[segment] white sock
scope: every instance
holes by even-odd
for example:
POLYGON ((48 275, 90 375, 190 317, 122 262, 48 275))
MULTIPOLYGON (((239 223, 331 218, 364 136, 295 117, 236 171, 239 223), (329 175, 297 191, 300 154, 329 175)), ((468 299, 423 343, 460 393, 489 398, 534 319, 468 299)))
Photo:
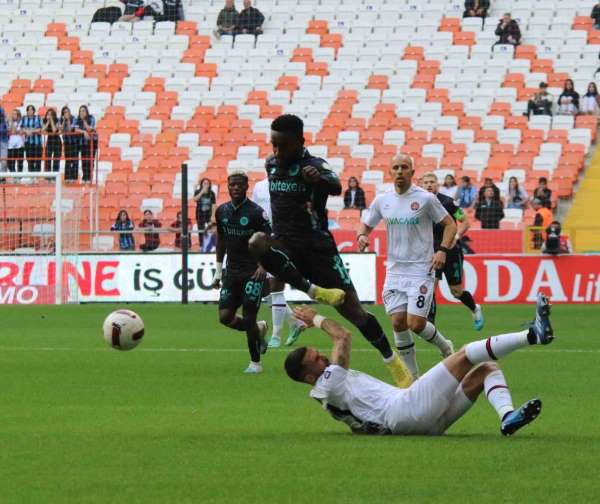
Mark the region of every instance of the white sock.
POLYGON ((394 340, 400 358, 414 379, 417 379, 419 375, 419 371, 416 356, 416 351, 414 341, 410 330, 407 330, 399 332, 394 331, 394 340))
POLYGON ((272 336, 280 339, 281 331, 283 327, 287 313, 287 307, 285 297, 283 291, 279 292, 272 292, 271 295, 272 321, 273 325, 272 336))
POLYGON ((427 322, 423 330, 419 333, 417 333, 421 338, 439 348, 442 353, 446 353, 449 351, 450 345, 449 341, 443 336, 431 322, 427 322))
POLYGON ((484 362, 493 361, 502 358, 517 349, 529 345, 528 336, 529 330, 520 332, 505 334, 491 337, 485 340, 480 340, 467 344, 465 348, 467 359, 474 365, 484 362))
POLYGON ((501 421, 506 414, 514 410, 511 394, 504 376, 502 370, 496 370, 486 376, 484 383, 484 388, 488 402, 492 405, 497 412, 501 421))

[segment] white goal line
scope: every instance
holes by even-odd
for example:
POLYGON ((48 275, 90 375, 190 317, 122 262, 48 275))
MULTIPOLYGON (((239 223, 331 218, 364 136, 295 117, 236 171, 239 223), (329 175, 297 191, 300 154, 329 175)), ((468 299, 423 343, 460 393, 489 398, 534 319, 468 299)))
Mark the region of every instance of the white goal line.
MULTIPOLYGON (((234 348, 230 349, 210 348, 137 348, 134 352, 175 353, 248 353, 247 348, 234 348)), ((104 352, 113 351, 110 347, 98 348, 51 347, 4 347, 0 346, 0 352, 4 351, 9 352, 104 352)), ((537 349, 532 353, 562 353, 585 354, 595 354, 600 353, 600 349, 551 349, 537 349)), ((276 349, 270 348, 266 354, 275 352, 280 353, 291 351, 294 348, 282 348, 276 349)), ((357 353, 376 352, 374 349, 364 348, 353 349, 351 353, 357 353)), ((418 352, 429 353, 438 353, 438 351, 433 349, 419 349, 418 352)), ((326 353, 328 349, 317 349, 326 353)))

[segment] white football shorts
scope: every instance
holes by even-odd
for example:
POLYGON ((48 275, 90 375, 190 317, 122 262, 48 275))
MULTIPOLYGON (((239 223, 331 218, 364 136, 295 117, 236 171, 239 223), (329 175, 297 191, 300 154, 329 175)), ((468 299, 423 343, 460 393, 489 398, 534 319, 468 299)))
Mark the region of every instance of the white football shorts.
POLYGON ((426 318, 429 312, 434 292, 434 275, 431 273, 420 276, 400 276, 387 274, 384 285, 382 296, 386 312, 389 316, 396 313, 407 312, 410 314, 426 318))

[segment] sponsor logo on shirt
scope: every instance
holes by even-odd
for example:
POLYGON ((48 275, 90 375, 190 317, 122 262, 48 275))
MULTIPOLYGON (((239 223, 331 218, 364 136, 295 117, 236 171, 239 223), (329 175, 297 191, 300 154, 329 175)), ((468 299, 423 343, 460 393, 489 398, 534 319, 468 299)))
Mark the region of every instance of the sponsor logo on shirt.
POLYGON ((419 217, 392 217, 394 218, 389 218, 385 219, 386 224, 391 225, 418 225, 420 221, 419 217))
POLYGON ((301 182, 272 181, 270 183, 270 192, 294 193, 305 192, 307 188, 305 184, 301 182))

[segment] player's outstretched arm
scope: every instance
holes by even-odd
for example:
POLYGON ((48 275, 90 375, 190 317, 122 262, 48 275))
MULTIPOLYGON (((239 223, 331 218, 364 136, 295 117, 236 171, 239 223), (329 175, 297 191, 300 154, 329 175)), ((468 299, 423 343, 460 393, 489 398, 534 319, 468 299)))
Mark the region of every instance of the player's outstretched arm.
POLYGON ((315 327, 319 328, 328 334, 331 338, 333 342, 333 346, 330 361, 348 370, 350 361, 351 345, 351 333, 335 321, 318 314, 314 309, 304 305, 293 308, 294 314, 297 319, 303 321, 309 327, 315 327))

